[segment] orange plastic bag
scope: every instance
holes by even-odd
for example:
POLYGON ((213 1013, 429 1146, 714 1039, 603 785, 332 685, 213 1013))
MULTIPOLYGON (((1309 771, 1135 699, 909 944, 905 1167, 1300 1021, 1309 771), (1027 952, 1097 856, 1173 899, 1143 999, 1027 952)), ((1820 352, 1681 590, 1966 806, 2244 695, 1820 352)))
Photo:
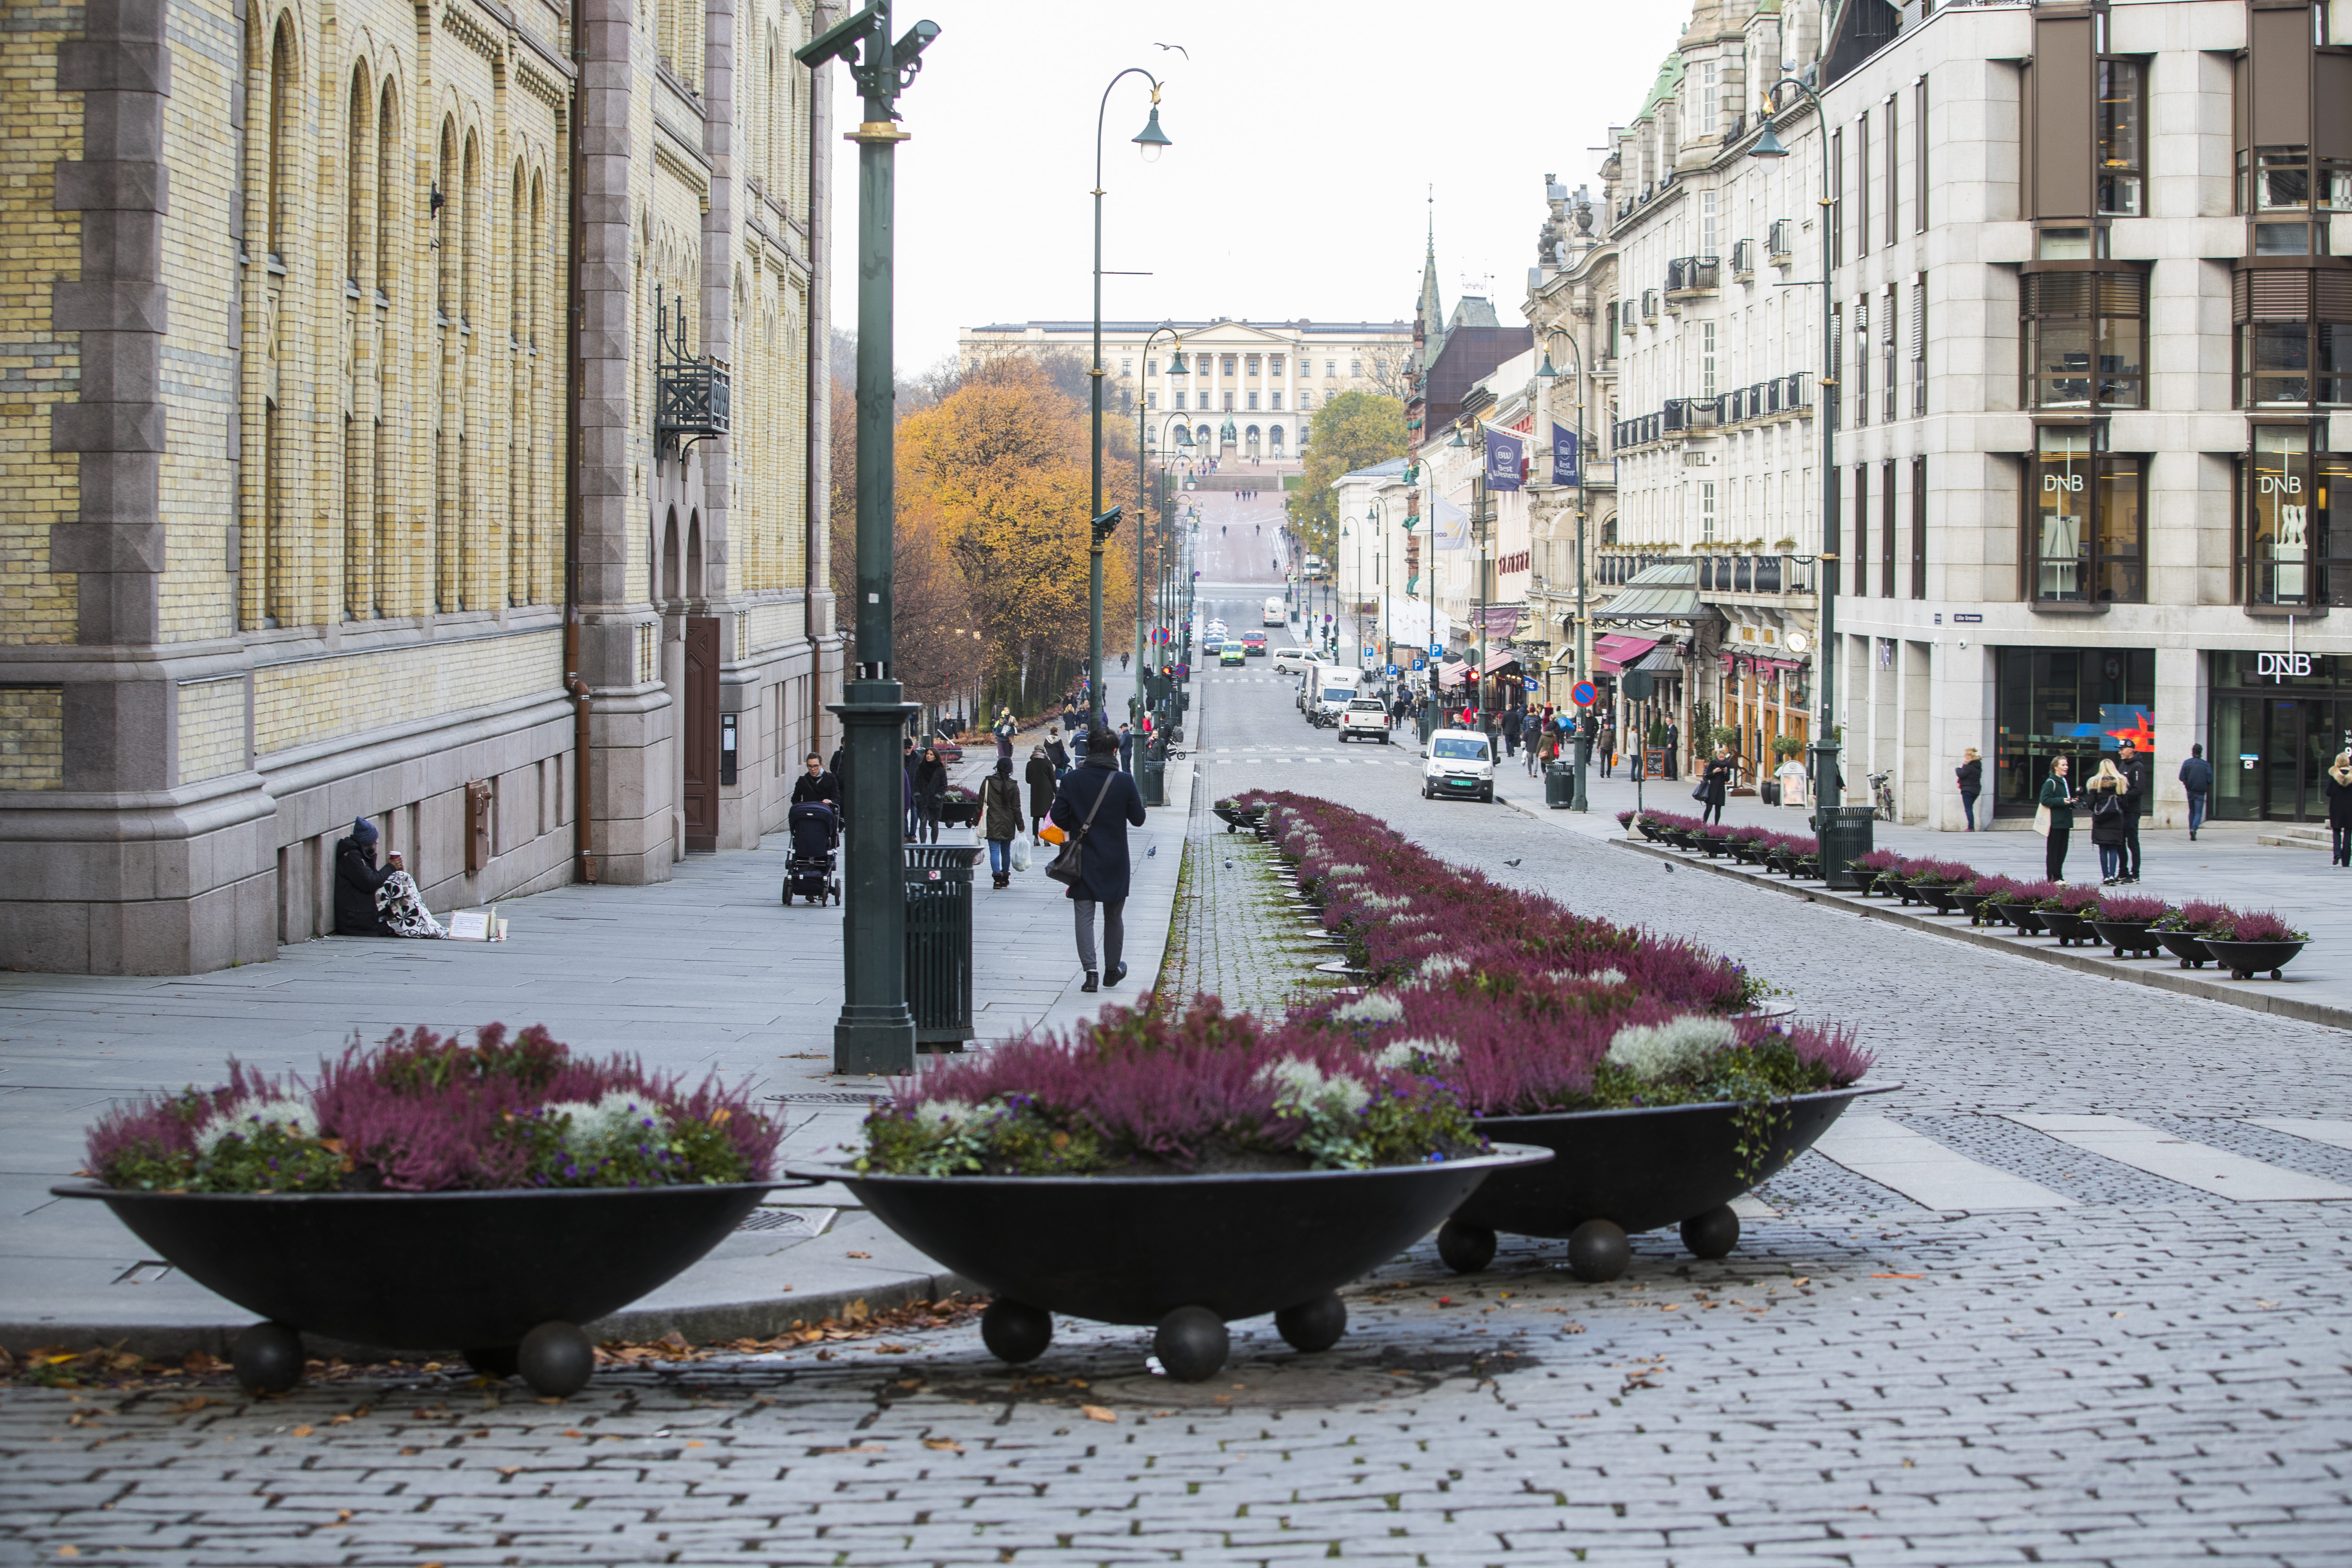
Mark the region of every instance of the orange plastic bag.
POLYGON ((1066 841, 1068 835, 1056 825, 1048 821, 1041 830, 1040 837, 1048 844, 1058 846, 1066 841))

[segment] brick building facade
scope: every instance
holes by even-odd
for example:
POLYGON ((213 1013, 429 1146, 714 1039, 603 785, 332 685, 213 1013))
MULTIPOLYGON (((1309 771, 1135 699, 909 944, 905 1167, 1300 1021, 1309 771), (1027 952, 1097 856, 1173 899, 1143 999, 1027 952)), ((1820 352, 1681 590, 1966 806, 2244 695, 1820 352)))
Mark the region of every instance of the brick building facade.
POLYGON ((781 819, 796 752, 831 744, 824 705, 842 663, 824 574, 824 399, 810 400, 812 346, 826 341, 821 268, 825 113, 818 83, 790 54, 829 19, 801 0, 523 1, 103 0, 16 7, 0 40, 0 200, 12 240, 0 256, 0 482, 14 503, 0 514, 0 962, 16 968, 170 974, 257 961, 331 927, 331 847, 356 815, 376 819, 438 910, 571 880, 656 881, 687 851, 749 847, 781 819))

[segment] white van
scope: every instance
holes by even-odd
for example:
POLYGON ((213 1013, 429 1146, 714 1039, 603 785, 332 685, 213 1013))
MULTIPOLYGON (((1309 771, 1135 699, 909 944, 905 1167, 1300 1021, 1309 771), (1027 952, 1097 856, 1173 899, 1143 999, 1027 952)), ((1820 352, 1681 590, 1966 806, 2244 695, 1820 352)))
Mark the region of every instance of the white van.
POLYGON ((1287 616, 1286 603, 1280 596, 1269 596, 1265 602, 1263 608, 1262 624, 1268 626, 1277 626, 1286 624, 1287 616))

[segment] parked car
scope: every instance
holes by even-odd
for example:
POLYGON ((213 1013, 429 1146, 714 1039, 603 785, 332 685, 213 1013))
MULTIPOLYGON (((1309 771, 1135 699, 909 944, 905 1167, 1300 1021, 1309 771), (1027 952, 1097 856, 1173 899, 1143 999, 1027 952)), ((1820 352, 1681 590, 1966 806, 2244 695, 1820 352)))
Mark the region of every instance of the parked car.
POLYGON ((1383 744, 1391 743, 1391 731, 1389 719, 1383 703, 1377 699, 1359 697, 1349 701, 1338 719, 1339 738, 1343 743, 1352 739, 1372 738, 1383 744))
POLYGON ((1490 803, 1494 800, 1494 763, 1491 745, 1484 733, 1476 731, 1441 729, 1433 734, 1424 763, 1422 794, 1424 799, 1445 797, 1469 798, 1490 803))

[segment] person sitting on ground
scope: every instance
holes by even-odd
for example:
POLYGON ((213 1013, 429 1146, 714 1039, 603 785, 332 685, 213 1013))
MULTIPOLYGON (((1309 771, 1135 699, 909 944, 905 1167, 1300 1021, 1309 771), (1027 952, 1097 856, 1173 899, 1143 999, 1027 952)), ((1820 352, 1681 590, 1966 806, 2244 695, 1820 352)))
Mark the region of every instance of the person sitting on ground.
POLYGON ((378 921, 384 935, 405 938, 434 939, 446 937, 447 931, 426 910, 414 879, 404 867, 400 854, 395 850, 389 858, 390 874, 377 891, 378 921))
POLYGON ((401 856, 394 851, 382 868, 377 864, 378 828, 365 817, 355 818, 351 834, 339 840, 335 847, 336 876, 334 896, 335 934, 349 936, 373 936, 384 934, 378 918, 378 892, 401 866, 401 856))

